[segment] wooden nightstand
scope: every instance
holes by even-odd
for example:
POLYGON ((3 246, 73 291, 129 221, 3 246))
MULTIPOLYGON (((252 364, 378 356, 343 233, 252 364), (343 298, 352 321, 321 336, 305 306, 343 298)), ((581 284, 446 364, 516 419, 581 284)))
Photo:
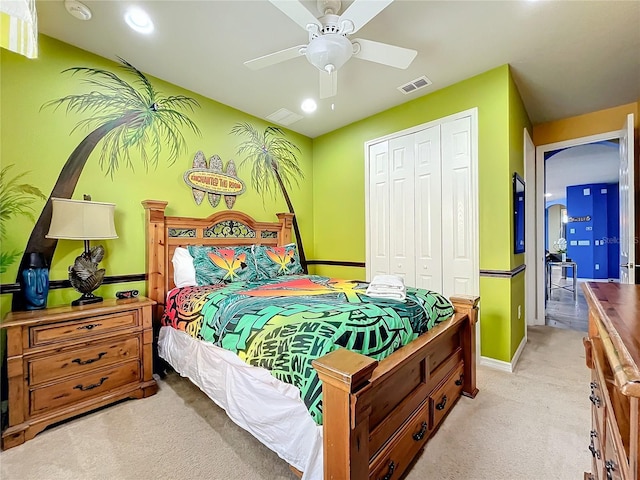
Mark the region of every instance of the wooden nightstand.
POLYGON ((9 405, 9 421, 7 429, 2 433, 2 448, 6 449, 24 443, 51 424, 129 397, 140 398, 154 395, 158 387, 152 376, 152 308, 156 302, 143 297, 124 300, 109 299, 99 303, 77 307, 66 306, 26 312, 10 312, 0 326, 7 330, 7 361, 9 405))

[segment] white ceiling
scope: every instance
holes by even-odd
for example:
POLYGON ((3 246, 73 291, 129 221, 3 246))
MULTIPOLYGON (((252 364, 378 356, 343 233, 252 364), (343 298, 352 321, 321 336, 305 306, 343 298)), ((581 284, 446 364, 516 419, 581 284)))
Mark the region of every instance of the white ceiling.
MULTIPOLYGON (((67 14, 62 0, 37 0, 39 32, 111 59, 121 56, 142 71, 263 119, 283 107, 305 117, 287 127, 312 138, 509 62, 532 123, 537 124, 640 100, 640 1, 422 1, 396 0, 355 34, 359 37, 418 50, 418 55, 406 71, 353 58, 339 70, 337 97, 318 101, 318 111, 304 115, 299 106, 304 98, 318 98, 318 72, 303 56, 257 71, 249 70, 242 62, 283 49, 307 43, 307 33, 268 1, 217 0, 129 1, 83 1, 92 10, 93 18, 85 23, 67 14), (146 9, 157 28, 151 35, 141 35, 129 29, 123 21, 123 13, 131 3, 146 9), (408 96, 400 93, 397 87, 425 74, 434 84, 408 96)), ((303 1, 304 5, 318 17, 314 1, 303 1)), ((352 2, 343 2, 343 9, 352 2)))
POLYGON ((612 142, 600 142, 568 148, 561 151, 548 158, 545 163, 545 194, 551 194, 544 199, 548 202, 566 199, 566 186, 600 183, 617 183, 619 179, 619 144, 612 142))

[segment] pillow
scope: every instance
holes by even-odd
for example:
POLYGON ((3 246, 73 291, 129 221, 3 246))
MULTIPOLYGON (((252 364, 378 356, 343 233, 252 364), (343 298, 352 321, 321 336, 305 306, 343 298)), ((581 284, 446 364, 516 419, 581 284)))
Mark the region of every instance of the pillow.
POLYGON ((263 279, 286 275, 297 274, 303 273, 296 244, 291 243, 283 246, 276 246, 254 245, 254 251, 256 264, 258 275, 263 279))
POLYGON ((232 246, 226 247, 204 246, 189 246, 188 250, 193 258, 197 286, 208 285, 222 282, 243 281, 253 281, 258 279, 254 257, 251 246, 232 246))
POLYGON ((197 285, 196 278, 196 273, 192 257, 187 249, 182 247, 176 247, 172 260, 174 272, 174 283, 176 287, 195 286, 197 285))

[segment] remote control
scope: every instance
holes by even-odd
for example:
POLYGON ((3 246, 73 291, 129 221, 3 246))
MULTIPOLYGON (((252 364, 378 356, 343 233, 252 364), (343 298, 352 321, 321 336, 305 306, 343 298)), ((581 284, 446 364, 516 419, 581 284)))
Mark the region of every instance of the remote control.
POLYGON ((137 297, 139 293, 138 290, 123 290, 125 291, 120 291, 116 292, 116 297, 119 299, 124 299, 137 297))

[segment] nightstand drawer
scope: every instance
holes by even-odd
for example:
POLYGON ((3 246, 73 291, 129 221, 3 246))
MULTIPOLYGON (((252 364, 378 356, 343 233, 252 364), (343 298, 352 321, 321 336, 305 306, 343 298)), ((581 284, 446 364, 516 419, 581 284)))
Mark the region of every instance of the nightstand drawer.
POLYGON ((30 398, 31 415, 38 414, 70 404, 76 403, 90 397, 102 394, 117 387, 140 381, 140 362, 136 359, 131 361, 108 368, 97 370, 83 376, 75 377, 49 386, 33 389, 30 393, 30 398))
POLYGON ((119 340, 112 340, 87 347, 57 354, 33 358, 28 361, 29 382, 31 386, 53 380, 78 374, 108 366, 116 363, 120 363, 129 359, 139 359, 139 337, 127 337, 119 340))
POLYGON ((137 310, 131 310, 109 315, 98 316, 66 322, 46 325, 39 325, 30 328, 29 336, 30 340, 30 347, 34 347, 44 345, 75 339, 82 339, 94 335, 114 330, 137 326, 139 322, 137 310))

